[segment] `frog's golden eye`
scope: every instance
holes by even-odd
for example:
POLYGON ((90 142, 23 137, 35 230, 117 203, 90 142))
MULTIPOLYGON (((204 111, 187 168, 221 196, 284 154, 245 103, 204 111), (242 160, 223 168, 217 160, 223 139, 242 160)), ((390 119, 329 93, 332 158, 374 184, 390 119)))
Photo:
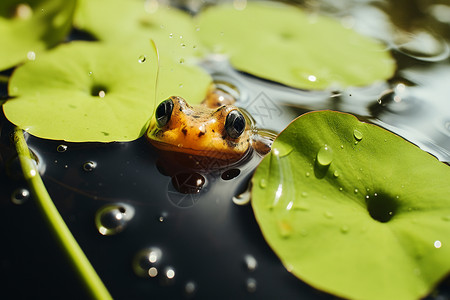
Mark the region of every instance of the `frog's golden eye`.
POLYGON ((167 99, 159 104, 156 110, 155 114, 156 120, 158 127, 162 127, 166 125, 169 121, 171 117, 174 106, 174 105, 171 99, 167 99))
POLYGON ((231 138, 236 139, 240 137, 244 131, 246 126, 246 122, 244 117, 241 112, 237 110, 233 110, 227 115, 225 125, 225 129, 227 133, 231 138))

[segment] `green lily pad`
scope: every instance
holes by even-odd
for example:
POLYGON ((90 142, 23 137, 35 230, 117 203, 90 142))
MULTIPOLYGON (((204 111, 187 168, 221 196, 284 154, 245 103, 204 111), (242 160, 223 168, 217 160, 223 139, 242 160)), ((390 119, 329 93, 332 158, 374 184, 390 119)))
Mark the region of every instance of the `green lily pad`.
POLYGON ((272 152, 262 161, 253 178, 252 205, 264 237, 289 271, 312 286, 344 298, 359 299, 415 299, 425 296, 450 270, 450 168, 403 139, 376 126, 360 122, 353 116, 339 112, 324 111, 305 114, 297 119, 279 135, 274 143, 272 152))
POLYGON ((75 8, 75 0, 41 0, 31 1, 1 0, 0 5, 0 70, 4 70, 12 67, 23 61, 34 60, 44 50, 55 45, 63 39, 71 28, 72 18, 75 8))
POLYGON ((229 3, 208 8, 198 16, 199 35, 203 43, 214 51, 224 53, 228 55, 233 66, 238 69, 263 78, 279 82, 283 84, 302 89, 315 89, 336 88, 350 86, 362 86, 370 84, 378 80, 385 80, 393 75, 395 68, 395 64, 389 53, 382 44, 348 29, 333 19, 315 14, 309 14, 296 7, 275 3, 248 2, 244 9, 237 9, 229 3))
POLYGON ((149 38, 153 39, 156 43, 160 52, 175 59, 176 61, 187 60, 191 57, 201 55, 201 48, 195 33, 195 27, 191 16, 184 12, 173 7, 166 6, 158 3, 158 1, 151 1, 131 0, 127 1, 119 0, 80 0, 75 14, 74 23, 77 28, 84 30, 92 34, 101 41, 112 43, 126 43, 129 48, 147 46, 147 42, 149 38), (98 16, 101 11, 101 18, 98 16))
MULTIPOLYGON (((100 142, 129 141, 139 138, 145 131, 155 106, 155 87, 157 64, 156 52, 150 46, 138 56, 135 51, 128 51, 125 47, 120 48, 91 42, 73 42, 66 45, 62 45, 42 55, 35 61, 27 63, 16 69, 10 80, 9 93, 12 98, 3 105, 4 114, 11 122, 38 137, 76 142, 96 141, 100 142)), ((158 79, 157 98, 159 102, 172 95, 177 95, 198 102, 204 97, 211 81, 211 77, 198 68, 174 63, 171 69, 162 70, 158 79)))

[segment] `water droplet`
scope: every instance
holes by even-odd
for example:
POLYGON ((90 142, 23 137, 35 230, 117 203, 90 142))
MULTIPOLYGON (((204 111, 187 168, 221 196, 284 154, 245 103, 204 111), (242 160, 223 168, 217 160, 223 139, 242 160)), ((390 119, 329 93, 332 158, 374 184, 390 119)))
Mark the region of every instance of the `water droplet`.
POLYGON ((355 195, 357 192, 358 194, 358 189, 356 187, 354 190, 355 195))
POLYGON ((220 32, 220 36, 224 36, 224 32, 220 32))
POLYGON ((344 226, 341 226, 340 231, 345 234, 348 233, 349 229, 350 228, 346 225, 342 225, 344 226))
POLYGON ((84 163, 82 167, 84 171, 89 172, 93 171, 97 166, 97 163, 93 161, 88 161, 84 163))
POLYGON ((341 187, 340 186, 339 191, 343 191, 343 188, 341 187))
POLYGON ((333 157, 332 151, 330 147, 326 145, 325 145, 318 151, 317 156, 317 162, 322 166, 327 166, 331 164, 333 157))
POLYGON ((341 145, 340 148, 343 149, 344 149, 344 145, 341 145))
POLYGON ((24 203, 28 200, 30 196, 30 192, 27 189, 23 188, 19 188, 15 190, 14 190, 11 196, 11 201, 15 204, 19 205, 24 203))
POLYGON ((88 74, 88 76, 92 76, 93 74, 93 72, 91 70, 88 74))
POLYGON ((63 153, 64 152, 68 149, 68 146, 63 144, 59 145, 57 147, 57 152, 63 153))
POLYGON ((185 285, 184 288, 184 292, 186 296, 190 297, 194 295, 197 289, 196 283, 192 281, 188 281, 185 285))
POLYGON ((291 236, 293 232, 293 228, 291 224, 287 221, 285 220, 281 220, 277 222, 278 228, 278 230, 280 234, 283 238, 286 238, 291 236))
POLYGON ((442 217, 442 220, 445 221, 450 221, 450 215, 449 215, 442 217))
POLYGON ((307 171, 305 174, 306 177, 309 177, 310 175, 309 171, 308 173, 307 171))
POLYGON ((265 180, 264 178, 260 180, 259 185, 261 188, 265 188, 267 187, 267 183, 266 178, 265 180))
POLYGON ((160 263, 162 258, 163 253, 159 248, 155 247, 150 247, 140 251, 134 256, 132 264, 134 273, 141 277, 156 277, 158 273, 157 267, 160 263))
POLYGON ((353 131, 353 135, 354 137, 357 141, 361 141, 363 138, 363 134, 361 132, 356 129, 353 131))
POLYGON ((307 198, 308 194, 307 192, 303 192, 302 191, 301 196, 305 198, 306 196, 307 198))
POLYGON ((100 90, 98 93, 98 95, 100 98, 104 98, 106 96, 106 92, 104 90, 100 90))
POLYGON ((442 247, 442 245, 441 241, 437 240, 434 242, 434 247, 438 249, 442 247))
POLYGON ((98 230, 100 234, 105 235, 113 235, 123 231, 133 217, 134 215, 134 208, 126 204, 118 203, 116 204, 109 204, 102 207, 96 212, 95 219, 95 223, 98 230))
POLYGON ((333 174, 334 177, 337 178, 339 177, 339 173, 336 169, 333 174))
POLYGON ((248 271, 252 272, 256 269, 258 265, 257 261, 253 256, 248 254, 249 255, 245 255, 244 258, 245 265, 248 271))
POLYGON ((35 61, 36 57, 36 53, 33 51, 29 51, 27 54, 27 59, 31 61, 35 61))
POLYGON ((181 82, 179 85, 179 88, 183 88, 183 84, 181 82))
POLYGON ((185 48, 186 46, 186 44, 184 43, 182 43, 180 44, 181 48, 185 48))
POLYGON ((180 64, 184 64, 185 61, 184 58, 180 58, 179 62, 180 64))
POLYGON ((248 278, 246 282, 246 287, 248 292, 250 293, 254 293, 256 291, 257 285, 257 281, 253 278, 248 278))
POLYGON ((168 215, 167 212, 164 212, 159 216, 158 221, 162 223, 163 222, 164 222, 168 215))
POLYGON ((138 60, 139 63, 144 63, 146 60, 146 56, 145 55, 141 55, 138 60))
POLYGON ((170 33, 169 36, 169 38, 173 38, 173 33, 170 33))
POLYGON ((334 216, 332 212, 328 211, 327 210, 324 214, 324 216, 328 219, 332 219, 334 216))

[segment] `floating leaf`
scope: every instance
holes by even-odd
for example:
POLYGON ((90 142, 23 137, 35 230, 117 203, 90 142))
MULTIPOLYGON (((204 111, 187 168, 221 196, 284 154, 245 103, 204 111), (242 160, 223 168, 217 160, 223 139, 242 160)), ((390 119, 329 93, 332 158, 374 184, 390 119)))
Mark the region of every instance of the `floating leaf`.
POLYGON ((308 14, 298 8, 277 3, 268 3, 248 2, 245 9, 237 9, 229 4, 211 7, 200 14, 198 19, 199 29, 199 34, 203 43, 215 51, 228 54, 234 67, 257 76, 302 89, 324 89, 330 87, 367 85, 379 80, 384 80, 392 76, 395 66, 393 59, 383 45, 373 40, 358 34, 350 29, 345 28, 335 20, 314 14, 308 14))
POLYGON ((253 178, 252 204, 256 218, 267 241, 289 271, 312 286, 345 298, 358 299, 415 299, 425 296, 450 270, 450 175, 449 167, 439 162, 435 158, 397 136, 374 125, 359 122, 354 116, 336 112, 325 111, 305 114, 294 121, 274 142, 272 152, 262 161, 253 178))
POLYGON ((71 27, 72 18, 75 7, 75 0, 45 0, 31 1, 3 0, 0 3, 0 70, 8 69, 23 61, 36 59, 40 52, 60 42, 66 35, 71 27))
POLYGON ((146 46, 149 38, 153 39, 156 43, 160 52, 175 59, 177 62, 181 59, 187 60, 188 58, 199 54, 200 46, 195 33, 195 29, 193 21, 190 15, 175 8, 159 4, 158 1, 148 1, 132 0, 128 1, 118 0, 80 0, 75 16, 75 26, 80 29, 88 31, 100 40, 111 43, 126 43, 129 48, 146 46), (101 17, 98 16, 101 11, 101 17))
MULTIPOLYGON (((126 49, 89 42, 74 42, 61 46, 39 57, 36 61, 27 63, 16 70, 10 80, 9 93, 12 98, 2 105, 6 116, 12 123, 39 137, 77 142, 97 141, 101 142, 122 141, 131 141, 141 136, 145 131, 155 105, 155 86, 157 62, 156 53, 149 47, 138 56, 135 52, 126 49)), ((178 95, 197 102, 204 97, 211 80, 202 70, 174 63, 172 70, 160 75, 158 82, 158 102, 172 95, 178 95), (180 82, 184 82, 185 89, 179 87, 180 82)))

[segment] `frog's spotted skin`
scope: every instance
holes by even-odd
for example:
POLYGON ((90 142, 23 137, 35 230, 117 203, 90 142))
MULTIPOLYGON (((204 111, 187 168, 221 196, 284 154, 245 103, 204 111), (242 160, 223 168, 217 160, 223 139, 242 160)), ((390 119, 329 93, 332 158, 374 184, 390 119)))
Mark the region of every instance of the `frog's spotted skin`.
POLYGON ((214 109, 203 106, 191 106, 181 97, 173 96, 169 98, 173 104, 173 109, 169 119, 163 127, 159 125, 154 117, 147 132, 147 137, 154 146, 159 149, 169 151, 181 152, 193 155, 212 157, 225 160, 237 160, 244 156, 250 148, 250 141, 252 133, 248 118, 246 118, 246 126, 243 132, 239 137, 235 138, 230 137, 225 127, 226 120, 229 113, 235 110, 239 111, 238 108, 232 105, 224 105, 214 109))

